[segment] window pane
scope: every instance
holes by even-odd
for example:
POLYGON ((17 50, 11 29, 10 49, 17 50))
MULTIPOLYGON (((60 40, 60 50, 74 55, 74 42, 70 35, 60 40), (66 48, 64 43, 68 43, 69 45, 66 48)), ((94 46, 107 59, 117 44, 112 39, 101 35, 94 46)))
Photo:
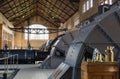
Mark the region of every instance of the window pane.
MULTIPOLYGON (((29 26, 29 28, 34 28, 30 30, 32 31, 29 32, 34 33, 38 33, 37 32, 41 34, 29 34, 29 39, 32 40, 48 40, 49 38, 49 33, 48 35, 49 32, 46 27, 38 24, 34 24, 34 25, 29 26), (38 29, 40 30, 37 30, 38 29), (45 29, 45 30, 44 31, 44 29, 45 29)), ((27 41, 28 37, 28 34, 26 33, 25 34, 25 38, 27 41)), ((25 30, 25 32, 27 32, 29 31, 25 30)))
POLYGON ((90 8, 94 7, 93 6, 93 0, 90 0, 90 8))
POLYGON ((108 0, 105 0, 105 4, 109 4, 108 0))
POLYGON ((86 12, 86 7, 84 3, 83 6, 83 13, 86 12))
POLYGON ((88 11, 89 9, 89 1, 86 2, 87 8, 88 11))
POLYGON ((112 4, 112 0, 109 0, 109 4, 112 4))

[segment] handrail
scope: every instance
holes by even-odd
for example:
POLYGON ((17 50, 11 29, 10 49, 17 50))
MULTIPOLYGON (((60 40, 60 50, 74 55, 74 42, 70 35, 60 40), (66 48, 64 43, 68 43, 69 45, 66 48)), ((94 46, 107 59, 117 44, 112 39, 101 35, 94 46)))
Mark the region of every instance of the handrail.
POLYGON ((18 70, 18 54, 10 55, 9 56, 9 52, 3 53, 4 57, 2 58, 0 58, 0 60, 5 60, 4 63, 4 69, 3 78, 1 79, 7 79, 7 75, 9 68, 11 68, 14 72, 17 68, 18 70), (13 64, 13 68, 11 66, 12 66, 11 64, 10 67, 8 65, 9 63, 12 64, 13 64), (17 64, 16 69, 15 69, 14 65, 17 64), (15 61, 15 57, 17 57, 16 60, 16 64, 15 61), (10 59, 10 62, 9 61, 10 59))
POLYGON ((15 66, 14 68, 14 65, 17 64, 16 69, 18 68, 18 54, 10 55, 9 54, 9 53, 4 56, 6 57, 0 58, 0 60, 5 60, 4 63, 5 74, 7 72, 8 72, 9 67, 7 66, 10 64, 12 65, 13 63, 13 67, 10 66, 11 69, 12 67, 14 71, 15 66), (16 64, 15 61, 15 56, 16 58, 16 64), (10 58, 10 62, 9 61, 10 58))
POLYGON ((2 60, 7 59, 11 57, 18 56, 18 54, 14 54, 16 55, 11 55, 7 57, 0 58, 0 60, 2 60))

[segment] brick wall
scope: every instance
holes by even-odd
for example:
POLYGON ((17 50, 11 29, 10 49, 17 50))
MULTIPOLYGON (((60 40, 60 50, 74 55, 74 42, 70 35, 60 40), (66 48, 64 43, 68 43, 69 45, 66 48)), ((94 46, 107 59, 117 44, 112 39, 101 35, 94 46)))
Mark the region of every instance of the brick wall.
MULTIPOLYGON (((14 45, 15 47, 19 48, 23 47, 21 48, 27 48, 27 44, 28 46, 27 41, 27 39, 26 41, 23 33, 16 32, 15 35, 14 42, 15 40, 14 45)), ((32 47, 37 48, 38 48, 48 40, 30 40, 30 43, 32 47)), ((50 34, 49 40, 50 38, 50 40, 56 37, 58 35, 56 34, 50 34)))
MULTIPOLYGON (((20 47, 25 48, 29 47, 27 45, 27 40, 25 40, 25 38, 24 33, 15 32, 14 42, 14 46, 18 48, 22 48, 20 47)), ((38 16, 35 16, 31 18, 30 21, 30 25, 33 24, 40 24, 45 26, 50 27, 48 23, 46 23, 43 19, 38 16)), ((31 40, 30 43, 32 47, 37 48, 38 48, 48 40, 31 40)), ((49 35, 49 40, 54 39, 57 35, 57 33, 54 33, 49 35)), ((22 25, 22 26, 27 27, 28 26, 27 22, 24 22, 22 25)))
MULTIPOLYGON (((93 4, 94 3, 92 8, 91 8, 87 11, 84 13, 82 12, 83 8, 83 5, 86 0, 80 0, 79 7, 79 11, 74 14, 76 15, 74 15, 68 20, 63 24, 62 25, 60 28, 70 28, 69 31, 73 30, 77 30, 77 27, 76 29, 74 25, 75 21, 75 18, 79 18, 79 23, 83 21, 96 14, 97 14, 98 10, 98 6, 99 6, 101 1, 105 1, 103 0, 93 0, 93 4)), ((113 4, 114 3, 118 0, 112 0, 113 4)))
MULTIPOLYGON (((83 8, 83 5, 86 0, 81 0, 79 7, 80 21, 81 22, 85 20, 86 19, 87 19, 92 16, 96 14, 97 14, 98 10, 98 6, 99 6, 101 1, 105 1, 103 0, 93 0, 93 7, 84 13, 82 12, 83 8)), ((118 0, 112 0, 113 3, 117 1, 118 0)))

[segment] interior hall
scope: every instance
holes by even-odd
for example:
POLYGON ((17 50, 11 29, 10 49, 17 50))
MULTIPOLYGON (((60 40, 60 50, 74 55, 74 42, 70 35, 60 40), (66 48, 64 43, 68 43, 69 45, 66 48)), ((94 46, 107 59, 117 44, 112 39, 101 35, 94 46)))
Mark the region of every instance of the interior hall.
POLYGON ((120 37, 119 35, 120 31, 120 0, 0 0, 0 79, 120 79, 120 37))

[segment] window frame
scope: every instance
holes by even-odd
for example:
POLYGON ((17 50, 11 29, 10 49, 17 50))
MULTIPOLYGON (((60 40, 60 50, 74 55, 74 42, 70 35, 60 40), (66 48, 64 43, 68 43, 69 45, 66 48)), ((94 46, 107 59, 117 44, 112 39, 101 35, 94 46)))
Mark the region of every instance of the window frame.
MULTIPOLYGON (((39 31, 42 33, 40 34, 29 34, 29 40, 49 40, 49 31, 47 30, 42 31, 43 30, 39 31), (44 33, 46 31, 45 35, 44 33)), ((35 28, 46 29, 48 28, 44 26, 39 24, 33 24, 28 27, 26 28, 35 28)), ((26 33, 24 34, 25 40, 28 40, 28 33, 26 33)), ((29 31, 34 33, 36 31, 31 31, 33 30, 29 31)), ((28 32, 26 29, 25 32, 28 32)))
POLYGON ((94 4, 93 6, 94 2, 93 0, 87 0, 83 3, 82 8, 82 13, 84 13, 91 9, 92 7, 93 9, 94 4))
POLYGON ((108 4, 112 5, 113 4, 112 0, 104 0, 104 1, 99 4, 101 5, 108 4))

